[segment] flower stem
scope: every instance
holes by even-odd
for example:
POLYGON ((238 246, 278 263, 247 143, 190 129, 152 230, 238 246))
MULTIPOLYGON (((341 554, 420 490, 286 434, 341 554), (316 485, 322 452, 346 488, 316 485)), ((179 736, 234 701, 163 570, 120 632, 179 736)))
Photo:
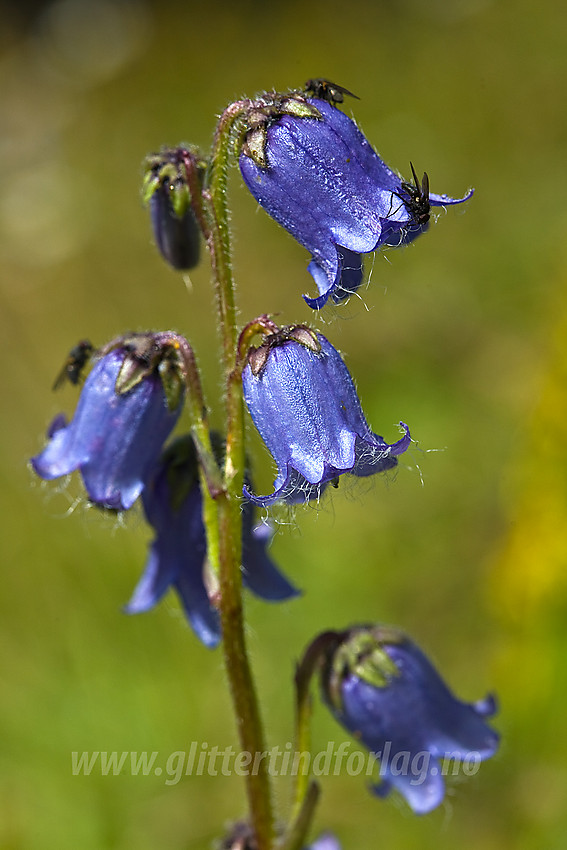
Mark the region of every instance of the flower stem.
POLYGON ((271 850, 274 833, 270 783, 265 760, 256 755, 265 752, 264 736, 257 697, 247 652, 244 630, 241 572, 242 554, 242 524, 241 505, 245 460, 243 403, 237 341, 236 315, 226 188, 233 130, 248 102, 244 101, 230 105, 220 118, 214 141, 208 185, 202 193, 208 219, 207 241, 210 252, 222 348, 222 361, 224 370, 226 414, 226 448, 223 489, 216 498, 218 520, 220 581, 219 605, 223 636, 223 648, 226 670, 228 675, 242 751, 250 754, 251 763, 246 778, 250 817, 259 850, 271 850))
MULTIPOLYGON (((312 679, 319 669, 326 652, 338 642, 339 634, 333 630, 321 634, 310 643, 297 667, 295 678, 296 700, 295 725, 295 750, 300 753, 310 751, 311 747, 310 725, 312 709, 310 692, 312 679)), ((296 776, 291 820, 279 850, 299 850, 304 840, 314 814, 319 795, 319 786, 310 779, 308 773, 298 772, 296 776)))

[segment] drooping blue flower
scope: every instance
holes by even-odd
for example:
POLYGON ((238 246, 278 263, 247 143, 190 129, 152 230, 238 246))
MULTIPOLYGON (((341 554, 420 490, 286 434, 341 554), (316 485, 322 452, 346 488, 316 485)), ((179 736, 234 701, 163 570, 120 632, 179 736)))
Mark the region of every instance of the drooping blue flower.
MULTIPOLYGON (((205 532, 202 515, 202 499, 197 469, 196 453, 192 439, 188 435, 178 439, 165 451, 153 476, 143 492, 142 501, 146 517, 156 534, 150 548, 144 572, 125 611, 130 614, 144 612, 155 606, 169 588, 174 588, 180 598, 186 615, 195 633, 206 646, 213 647, 219 643, 221 631, 218 611, 211 602, 207 590, 207 552, 205 532)), ((262 599, 269 601, 282 601, 299 593, 279 571, 267 554, 266 548, 273 534, 272 529, 266 524, 254 525, 252 504, 243 504, 242 518, 243 528, 242 578, 245 586, 262 599)))
POLYGON ((392 446, 372 432, 366 421, 350 374, 340 355, 323 335, 300 325, 288 327, 265 337, 263 344, 250 352, 243 373, 244 398, 255 425, 277 464, 278 473, 274 483, 274 492, 266 496, 255 496, 245 487, 245 495, 258 505, 267 506, 279 501, 291 503, 318 498, 330 481, 336 485, 340 474, 347 473, 363 477, 391 469, 397 465, 397 456, 406 451, 411 442, 408 427, 400 422, 406 434, 392 446))
POLYGON ((320 293, 315 299, 304 296, 308 306, 320 310, 330 297, 338 303, 356 290, 362 281, 362 254, 375 251, 384 245, 397 246, 409 243, 428 228, 430 207, 461 203, 471 197, 472 191, 457 199, 429 192, 427 175, 419 182, 412 165, 413 183, 406 182, 383 162, 353 121, 333 104, 319 98, 272 94, 252 103, 248 115, 239 161, 240 168, 245 184, 261 206, 311 253, 312 259, 308 268, 320 293))
POLYGON ((374 789, 379 796, 386 796, 393 787, 405 798, 415 813, 424 814, 438 807, 444 798, 445 788, 441 760, 449 760, 454 764, 465 760, 468 772, 496 752, 500 736, 484 722, 496 712, 496 702, 492 696, 471 704, 460 701, 452 694, 431 663, 415 644, 397 630, 387 627, 358 627, 348 631, 328 654, 322 677, 324 698, 339 722, 368 748, 380 761, 380 782, 374 789))
POLYGON ((161 452, 164 443, 175 425, 183 405, 184 385, 175 347, 158 334, 131 337, 107 351, 95 364, 82 389, 75 414, 70 424, 61 414, 54 420, 48 432, 49 441, 43 451, 31 460, 32 467, 41 478, 49 480, 80 470, 89 500, 101 507, 117 511, 129 509, 138 497, 161 452))

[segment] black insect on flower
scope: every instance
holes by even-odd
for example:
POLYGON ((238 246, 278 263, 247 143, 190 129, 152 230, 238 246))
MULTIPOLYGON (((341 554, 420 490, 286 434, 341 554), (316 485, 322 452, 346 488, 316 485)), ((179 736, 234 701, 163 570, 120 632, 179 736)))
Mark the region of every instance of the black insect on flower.
POLYGON ((147 332, 117 339, 103 348, 81 391, 74 417, 69 423, 63 415, 57 416, 48 429, 48 441, 43 451, 31 459, 32 468, 43 480, 52 480, 69 474, 75 470, 80 471, 89 500, 100 507, 117 511, 128 510, 140 495, 182 410, 185 385, 182 360, 179 354, 184 339, 168 332, 158 333, 147 332))
POLYGON ((425 225, 429 222, 430 216, 430 207, 429 178, 427 172, 424 172, 421 182, 418 180, 416 172, 412 163, 410 161, 410 166, 413 178, 413 183, 402 181, 401 188, 401 192, 397 193, 399 198, 403 201, 415 224, 421 226, 425 225))
POLYGON ((79 341, 69 352, 62 368, 56 378, 52 388, 54 391, 60 389, 67 381, 73 385, 77 385, 88 362, 95 351, 95 346, 87 339, 79 341))
POLYGON ((308 268, 320 293, 315 298, 304 296, 309 307, 320 311, 329 298, 337 303, 352 295, 363 282, 363 256, 384 246, 399 247, 415 239, 428 228, 429 208, 463 203, 471 197, 472 189, 459 199, 430 192, 427 176, 419 183, 414 171, 415 185, 405 181, 382 161, 351 118, 326 99, 294 94, 282 99, 281 95, 268 93, 261 99, 261 109, 255 102, 250 105, 240 148, 239 166, 244 182, 257 202, 310 252, 312 258, 308 268), (269 117, 260 128, 257 122, 260 113, 269 117))
POLYGON ((306 81, 305 86, 305 93, 315 98, 324 100, 333 105, 343 102, 345 94, 356 99, 359 97, 347 89, 341 86, 323 78, 314 78, 306 81))

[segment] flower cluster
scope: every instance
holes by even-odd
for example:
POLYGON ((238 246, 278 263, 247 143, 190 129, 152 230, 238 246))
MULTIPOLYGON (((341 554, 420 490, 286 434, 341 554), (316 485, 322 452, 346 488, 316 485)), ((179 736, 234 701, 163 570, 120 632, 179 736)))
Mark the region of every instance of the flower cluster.
MULTIPOLYGON (((49 427, 47 445, 30 462, 38 476, 49 481, 79 471, 90 503, 108 511, 129 511, 139 499, 153 533, 145 568, 125 611, 132 615, 150 610, 172 588, 177 594, 190 625, 202 644, 211 648, 222 642, 242 747, 247 755, 265 755, 260 717, 246 648, 241 585, 265 601, 279 602, 299 594, 268 556, 273 531, 267 519, 257 524, 256 508, 318 500, 346 474, 359 478, 392 471, 412 443, 408 426, 401 420, 399 438, 390 444, 371 429, 364 415, 353 380, 340 353, 322 333, 301 322, 278 327, 266 313, 248 323, 238 336, 231 265, 226 187, 228 159, 235 151, 244 183, 261 206, 312 254, 308 268, 319 294, 305 299, 310 308, 321 310, 329 300, 337 304, 356 292, 363 279, 363 255, 383 248, 404 246, 429 229, 432 208, 462 203, 471 197, 472 190, 459 199, 430 192, 428 173, 420 178, 410 162, 411 179, 405 180, 383 162, 352 119, 337 108, 351 92, 327 80, 313 78, 302 91, 274 92, 231 104, 219 119, 210 156, 190 147, 165 148, 147 157, 142 193, 149 210, 154 239, 163 259, 177 271, 186 271, 198 264, 202 236, 211 254, 224 379, 225 429, 222 437, 208 428, 208 411, 193 350, 185 337, 172 331, 123 335, 97 351, 87 339, 73 347, 55 384, 79 384, 84 369, 91 364, 71 422, 60 414, 49 427), (257 496, 246 467, 244 405, 277 467, 272 493, 257 496), (190 423, 181 437, 173 434, 185 411, 190 423)), ((397 630, 382 626, 357 626, 344 632, 323 632, 308 647, 296 674, 296 739, 305 742, 311 702, 309 690, 315 670, 320 673, 323 699, 341 725, 364 744, 380 761, 380 781, 373 790, 383 797, 394 787, 419 815, 435 809, 444 798, 443 760, 489 759, 497 750, 499 737, 486 721, 497 711, 494 697, 469 704, 457 699, 419 648, 397 630)), ((260 763, 247 782, 251 820, 237 823, 221 846, 228 850, 272 850, 276 830, 271 812, 268 769, 260 763)), ((279 846, 317 850, 341 850, 333 834, 324 834, 309 845, 307 836, 319 787, 298 782, 292 822, 278 834, 279 846)))
MULTIPOLYGON (((89 501, 106 510, 127 511, 141 495, 146 520, 155 531, 145 570, 125 611, 134 614, 152 609, 170 587, 176 590, 195 634, 207 647, 215 647, 221 638, 220 623, 208 568, 206 539, 196 450, 191 436, 184 435, 162 450, 181 413, 185 394, 185 365, 181 353, 189 343, 177 334, 147 333, 117 339, 96 354, 95 363, 84 384, 73 420, 68 425, 63 415, 58 416, 48 430, 49 443, 30 463, 40 478, 53 479, 80 470, 89 501)), ((244 504, 242 514, 243 536, 242 578, 244 585, 263 600, 282 601, 298 594, 265 552, 272 538, 272 528, 266 523, 254 525, 253 504, 244 504)), ((78 383, 80 371, 95 354, 93 346, 82 341, 73 351, 63 370, 72 383, 78 383)), ((219 455, 222 447, 215 436, 219 455)))

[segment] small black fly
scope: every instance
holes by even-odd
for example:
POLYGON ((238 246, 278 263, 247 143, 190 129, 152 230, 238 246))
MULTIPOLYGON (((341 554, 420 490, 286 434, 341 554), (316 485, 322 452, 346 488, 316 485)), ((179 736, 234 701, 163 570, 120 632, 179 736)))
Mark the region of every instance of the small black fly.
POLYGON ((62 387, 66 381, 74 385, 78 384, 84 369, 95 350, 93 344, 88 340, 80 340, 70 351, 61 370, 54 383, 52 389, 55 391, 62 387))
POLYGON ((404 203, 412 217, 414 224, 423 225, 428 223, 430 216, 429 185, 429 178, 427 172, 424 172, 421 182, 418 179, 413 164, 410 162, 413 179, 413 183, 402 181, 401 187, 404 194, 400 194, 396 193, 404 203))
POLYGON ((305 93, 319 99, 324 100, 333 105, 343 102, 345 94, 356 99, 360 99, 354 94, 347 89, 330 81, 323 78, 314 78, 306 81, 305 86, 305 93))

